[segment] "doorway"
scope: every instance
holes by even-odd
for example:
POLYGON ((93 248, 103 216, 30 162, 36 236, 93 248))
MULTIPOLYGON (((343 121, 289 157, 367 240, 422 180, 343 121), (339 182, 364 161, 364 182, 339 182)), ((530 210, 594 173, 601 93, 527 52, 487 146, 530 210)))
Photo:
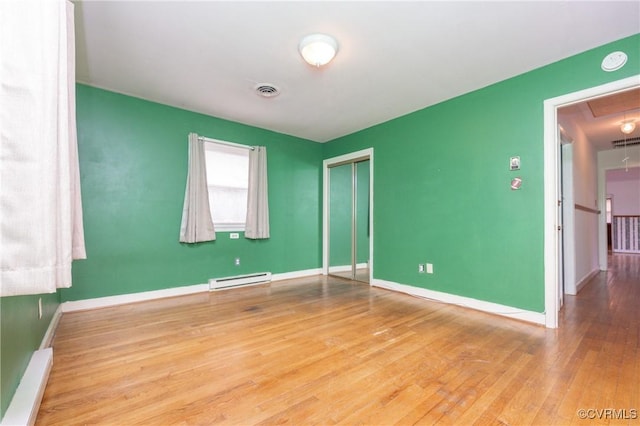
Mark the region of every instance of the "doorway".
MULTIPOLYGON (((558 109, 563 107, 635 88, 640 86, 640 74, 628 78, 544 101, 544 203, 545 207, 544 224, 544 265, 545 287, 545 325, 550 328, 558 328, 558 313, 561 302, 559 296, 563 284, 560 276, 564 262, 561 257, 563 248, 561 234, 558 230, 562 224, 559 218, 558 205, 561 195, 559 188, 562 182, 560 174, 561 166, 561 161, 558 147, 560 143, 558 131, 558 109)), ((598 165, 598 191, 597 210, 589 206, 589 211, 598 212, 605 210, 605 195, 600 184, 602 171, 598 165)), ((600 215, 601 224, 598 228, 600 247, 604 246, 605 250, 604 262, 606 266, 606 227, 604 221, 604 215, 600 215)))
POLYGON ((373 149, 369 149, 329 159, 324 161, 323 230, 323 274, 371 284, 372 275, 373 229, 372 220, 373 206, 372 197, 373 191, 372 178, 373 164, 373 149))

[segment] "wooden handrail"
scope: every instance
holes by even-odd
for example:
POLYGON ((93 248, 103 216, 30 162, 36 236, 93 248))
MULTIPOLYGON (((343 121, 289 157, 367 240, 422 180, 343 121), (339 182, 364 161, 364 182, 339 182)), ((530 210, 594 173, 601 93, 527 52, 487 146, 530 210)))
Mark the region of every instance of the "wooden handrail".
POLYGON ((575 204, 575 209, 597 214, 599 214, 602 212, 599 210, 593 209, 579 204, 575 204))

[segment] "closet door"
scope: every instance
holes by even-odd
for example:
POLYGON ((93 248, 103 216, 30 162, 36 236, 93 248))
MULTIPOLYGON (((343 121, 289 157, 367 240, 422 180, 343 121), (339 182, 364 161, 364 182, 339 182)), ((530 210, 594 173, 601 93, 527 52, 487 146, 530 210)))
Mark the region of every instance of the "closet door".
POLYGON ((354 273, 352 258, 353 216, 354 206, 353 189, 354 183, 352 162, 329 168, 329 229, 328 274, 353 279, 354 273))
POLYGON ((328 274, 358 281, 369 282, 369 254, 370 250, 369 237, 369 196, 370 192, 369 165, 369 160, 352 162, 329 168, 329 259, 328 274))
POLYGON ((355 233, 354 244, 355 267, 353 279, 358 281, 369 282, 370 225, 370 219, 369 215, 370 209, 370 164, 369 160, 365 160, 354 163, 354 174, 355 214, 353 228, 355 233))

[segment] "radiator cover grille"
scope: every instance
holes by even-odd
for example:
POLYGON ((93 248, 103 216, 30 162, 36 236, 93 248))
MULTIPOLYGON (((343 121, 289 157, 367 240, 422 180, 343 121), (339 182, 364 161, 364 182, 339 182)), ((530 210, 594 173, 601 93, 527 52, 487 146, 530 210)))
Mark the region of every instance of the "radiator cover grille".
POLYGON ((271 281, 272 274, 269 272, 261 272, 263 273, 258 273, 236 276, 217 278, 213 278, 209 280, 209 287, 210 291, 214 291, 253 285, 265 283, 271 281))

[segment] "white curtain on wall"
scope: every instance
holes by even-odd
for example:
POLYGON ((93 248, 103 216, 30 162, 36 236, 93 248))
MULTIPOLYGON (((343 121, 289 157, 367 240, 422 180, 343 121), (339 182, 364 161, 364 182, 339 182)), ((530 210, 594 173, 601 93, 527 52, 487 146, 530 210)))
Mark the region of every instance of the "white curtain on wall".
POLYGON ((208 190, 206 176, 206 166, 204 148, 203 143, 199 141, 197 133, 190 133, 188 139, 189 149, 188 162, 188 172, 180 233, 180 242, 191 243, 195 243, 216 240, 216 235, 210 212, 208 190))
POLYGON ((247 212, 245 231, 245 238, 254 239, 266 239, 270 237, 269 222, 268 193, 267 168, 267 160, 266 147, 256 146, 249 154, 249 176, 248 189, 247 212))
POLYGON ((75 56, 73 4, 63 0, 41 2, 31 1, 0 1, 0 215, 0 296, 38 294, 55 292, 57 288, 71 287, 71 260, 86 258, 82 220, 75 115, 75 56))

